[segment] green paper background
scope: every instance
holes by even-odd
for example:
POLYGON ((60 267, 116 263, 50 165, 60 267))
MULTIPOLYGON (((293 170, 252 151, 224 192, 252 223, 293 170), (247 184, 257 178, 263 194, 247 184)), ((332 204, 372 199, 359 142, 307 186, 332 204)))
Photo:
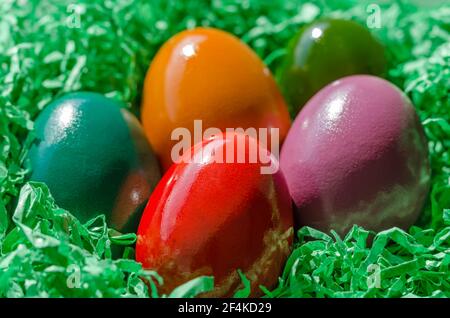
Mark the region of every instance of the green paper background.
MULTIPOLYGON (((365 24, 377 1, 335 0, 306 2, 299 0, 213 0, 209 1, 145 0, 75 1, 27 0, 2 0, 0 6, 0 297, 156 297, 163 296, 192 297, 213 287, 212 277, 201 277, 179 287, 170 295, 159 295, 157 286, 163 283, 157 273, 143 270, 133 259, 133 249, 128 246, 122 259, 111 259, 111 247, 115 245, 132 246, 136 235, 118 233, 107 227, 103 215, 82 225, 70 212, 57 208, 45 184, 25 182, 30 169, 24 159, 30 145, 26 138, 38 113, 55 97, 67 92, 81 90, 96 91, 125 102, 127 107, 137 114, 143 78, 153 55, 161 44, 177 31, 201 25, 218 27, 234 33, 251 46, 275 73, 280 64, 288 41, 302 25, 318 17, 326 16, 346 18, 365 24)), ((450 5, 444 1, 411 1, 380 1, 377 8, 381 9, 381 28, 370 28, 371 32, 387 47, 388 79, 407 92, 416 107, 428 138, 432 169, 432 188, 421 219, 407 233, 395 228, 379 233, 372 239, 372 234, 359 227, 354 227, 344 239, 305 227, 298 232, 298 241, 276 289, 270 291, 264 288, 267 297, 450 297, 450 117, 450 5)), ((247 279, 241 274, 243 284, 236 297, 246 297, 249 293, 247 279)))

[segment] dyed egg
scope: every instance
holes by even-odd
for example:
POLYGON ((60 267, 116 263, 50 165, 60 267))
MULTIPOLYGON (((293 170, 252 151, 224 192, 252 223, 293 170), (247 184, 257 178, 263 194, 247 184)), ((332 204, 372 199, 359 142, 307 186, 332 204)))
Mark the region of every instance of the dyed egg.
POLYGON ((277 76, 285 97, 290 106, 291 115, 295 115, 314 94, 326 85, 342 77, 355 74, 364 74, 381 75, 384 71, 386 62, 382 45, 376 40, 366 28, 352 21, 332 19, 323 19, 304 26, 293 38, 288 45, 286 58, 277 76))
POLYGON ((203 275, 215 276, 215 290, 208 296, 231 296, 242 282, 236 270, 240 268, 251 282, 253 295, 260 294, 259 285, 271 287, 276 284, 290 250, 293 237, 292 204, 280 169, 273 174, 261 174, 262 161, 258 160, 252 163, 248 160, 244 163, 232 163, 223 159, 226 149, 231 149, 237 154, 237 144, 245 145, 241 153, 247 157, 251 149, 261 150, 269 156, 270 161, 278 165, 278 161, 264 147, 259 145, 256 140, 243 134, 229 133, 206 139, 192 148, 191 154, 184 153, 182 162, 175 164, 167 171, 151 196, 138 228, 138 238, 136 246, 136 260, 142 263, 145 268, 156 270, 164 279, 163 292, 169 292, 175 287, 193 278, 203 275))
MULTIPOLYGON (((214 127, 223 131, 227 128, 279 128, 279 137, 283 140, 290 126, 290 120, 286 104, 269 70, 252 50, 237 38, 223 31, 210 28, 198 28, 179 33, 162 46, 152 62, 145 79, 141 114, 144 128, 151 144, 165 170, 173 163, 171 149, 177 141, 172 139, 171 135, 175 128, 186 127, 194 136, 194 120, 202 120, 202 129, 214 127)), ((201 141, 192 138, 191 145, 201 141)))
POLYGON ((146 201, 160 178, 160 173, 157 161, 136 118, 126 110, 121 108, 121 104, 96 93, 79 92, 68 94, 54 101, 45 108, 36 120, 34 133, 37 137, 29 153, 32 171, 31 180, 45 182, 48 186, 58 205, 68 210, 84 222, 102 213, 105 214, 110 225, 120 231, 135 232, 146 201))
POLYGON ((355 223, 375 232, 396 226, 405 229, 415 222, 423 206, 430 185, 430 171, 426 140, 417 115, 409 99, 394 85, 380 78, 367 75, 355 75, 334 82, 317 93, 306 105, 295 120, 281 151, 280 166, 285 175, 290 193, 298 209, 295 214, 297 225, 306 225, 325 231, 334 230, 344 235, 355 223))

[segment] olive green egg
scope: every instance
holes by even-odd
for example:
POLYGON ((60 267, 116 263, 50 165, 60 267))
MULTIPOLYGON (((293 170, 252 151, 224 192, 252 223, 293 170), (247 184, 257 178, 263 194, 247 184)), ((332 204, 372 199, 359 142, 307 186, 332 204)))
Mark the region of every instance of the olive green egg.
POLYGON ((145 204, 161 176, 158 163, 136 117, 125 109, 122 104, 97 93, 85 92, 69 93, 55 100, 46 106, 35 121, 34 142, 28 154, 32 180, 46 183, 57 204, 75 215, 80 221, 85 222, 100 214, 105 214, 109 226, 121 232, 135 232, 145 204))
POLYGON ((310 98, 323 87, 337 79, 350 75, 359 74, 369 74, 383 76, 386 66, 384 47, 378 42, 367 28, 353 21, 336 19, 322 19, 303 26, 296 35, 292 38, 287 47, 287 53, 277 73, 277 78, 283 93, 289 104, 291 117, 294 117, 310 98))

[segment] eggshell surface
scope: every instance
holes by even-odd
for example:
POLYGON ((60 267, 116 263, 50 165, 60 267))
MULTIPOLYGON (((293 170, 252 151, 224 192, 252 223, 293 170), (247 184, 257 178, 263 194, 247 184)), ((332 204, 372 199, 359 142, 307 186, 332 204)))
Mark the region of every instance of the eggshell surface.
POLYGON ((55 100, 44 109, 35 122, 35 141, 29 153, 32 172, 29 179, 46 183, 59 206, 68 210, 84 222, 100 214, 105 214, 109 225, 120 231, 135 232, 144 206, 160 177, 158 164, 138 121, 131 113, 124 109, 120 103, 96 93, 79 92, 65 95, 55 100))
POLYGON ((382 75, 386 67, 386 61, 383 47, 370 32, 367 28, 353 21, 336 19, 320 19, 302 27, 289 43, 287 49, 287 53, 277 75, 281 87, 285 97, 290 105, 291 114, 295 116, 298 112, 312 96, 322 88, 333 81, 343 77, 355 74, 363 74, 382 75))
POLYGON ((285 102, 269 70, 252 50, 237 38, 230 34, 220 30, 211 28, 196 28, 196 29, 184 31, 174 36, 161 47, 151 64, 145 79, 142 106, 142 122, 148 138, 160 161, 164 170, 167 170, 172 163, 171 150, 177 141, 172 139, 172 132, 179 127, 188 128, 192 135, 191 146, 203 139, 194 140, 194 120, 201 120, 203 129, 215 127, 224 132, 228 128, 279 128, 279 135, 282 143, 290 126, 290 119, 285 102))
POLYGON ((173 165, 165 174, 148 202, 139 226, 136 248, 136 260, 142 263, 145 268, 155 270, 165 279, 162 291, 167 293, 177 286, 200 275, 215 276, 215 290, 207 296, 232 296, 242 282, 236 270, 240 268, 251 282, 252 295, 261 295, 260 285, 274 287, 290 252, 293 235, 292 206, 285 182, 280 170, 273 174, 260 174, 261 162, 230 163, 217 161, 226 147, 236 147, 237 143, 244 142, 246 155, 251 147, 258 146, 255 139, 244 135, 229 133, 213 137, 195 145, 191 154, 184 154, 183 158, 197 158, 203 152, 202 161, 183 162, 173 165))
POLYGON ((295 215, 297 225, 308 225, 325 231, 334 230, 344 235, 355 223, 377 232, 395 226, 406 229, 415 222, 422 208, 430 184, 430 172, 426 140, 420 123, 411 102, 397 87, 380 78, 367 75, 357 75, 344 78, 334 82, 317 93, 305 106, 295 120, 281 151, 280 166, 285 175, 290 193, 297 207, 295 215))

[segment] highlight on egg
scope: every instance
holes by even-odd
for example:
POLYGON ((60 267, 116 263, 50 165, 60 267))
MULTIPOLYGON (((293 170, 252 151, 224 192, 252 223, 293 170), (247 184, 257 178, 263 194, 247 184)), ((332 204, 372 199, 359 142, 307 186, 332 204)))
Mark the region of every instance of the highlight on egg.
POLYGON ((34 181, 45 182, 58 205, 74 214, 80 221, 85 222, 101 214, 105 214, 109 225, 122 232, 135 232, 145 204, 160 178, 160 169, 156 158, 136 117, 125 109, 122 104, 97 93, 85 92, 78 92, 64 95, 49 104, 36 119, 34 133, 34 143, 29 152, 28 157, 31 168, 30 180, 34 181))
POLYGON ((172 163, 171 151, 176 142, 171 135, 175 128, 187 128, 193 134, 194 120, 202 120, 204 128, 217 127, 223 132, 228 128, 279 128, 280 143, 284 140, 291 123, 286 104, 269 70, 253 51, 236 37, 222 30, 201 27, 178 33, 166 42, 160 49, 152 61, 145 79, 141 109, 142 123, 152 147, 157 155, 164 170, 168 169, 172 163))
POLYGON ((334 230, 343 236, 355 223, 369 230, 379 231, 394 227, 408 229, 417 219, 423 206, 430 184, 430 168, 427 145, 423 130, 414 108, 407 96, 395 86, 384 79, 367 75, 356 75, 343 78, 328 85, 311 98, 296 118, 281 150, 280 167, 286 178, 289 190, 297 208, 295 218, 297 226, 307 225, 325 231, 334 230))

